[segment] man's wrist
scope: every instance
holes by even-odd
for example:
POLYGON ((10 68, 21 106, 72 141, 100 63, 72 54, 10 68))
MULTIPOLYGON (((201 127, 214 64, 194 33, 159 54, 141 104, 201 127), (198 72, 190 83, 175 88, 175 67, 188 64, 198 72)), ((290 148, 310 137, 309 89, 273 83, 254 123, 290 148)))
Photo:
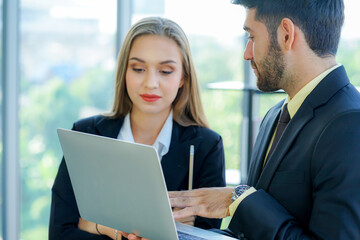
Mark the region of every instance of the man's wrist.
POLYGON ((239 185, 235 187, 232 193, 232 202, 233 202, 244 193, 244 192, 250 188, 250 186, 246 185, 239 185))
POLYGON ((228 215, 232 217, 234 214, 236 210, 240 204, 246 197, 255 192, 256 192, 256 189, 254 187, 250 187, 242 193, 241 194, 229 207, 228 210, 228 215))

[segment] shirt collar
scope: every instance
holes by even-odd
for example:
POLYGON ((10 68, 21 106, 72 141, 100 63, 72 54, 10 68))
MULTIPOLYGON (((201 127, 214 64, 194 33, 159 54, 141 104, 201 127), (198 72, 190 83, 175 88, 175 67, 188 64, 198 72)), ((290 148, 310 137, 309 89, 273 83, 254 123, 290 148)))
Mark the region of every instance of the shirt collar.
MULTIPOLYGON (((160 161, 162 158, 169 150, 171 139, 173 124, 173 112, 172 109, 166 120, 157 138, 152 146, 157 150, 160 161)), ((121 128, 117 138, 120 140, 122 140, 130 142, 135 142, 133 136, 131 128, 130 119, 130 114, 127 114, 124 119, 124 122, 122 127, 121 128)))
POLYGON ((153 145, 158 151, 158 152, 160 159, 166 154, 169 150, 171 139, 173 124, 173 114, 172 109, 160 132, 156 140, 153 145))
POLYGON ((296 113, 306 98, 315 88, 328 74, 340 66, 342 65, 338 64, 333 67, 327 70, 320 74, 311 81, 304 86, 291 100, 289 96, 287 96, 285 103, 288 103, 288 109, 290 117, 293 118, 293 117, 296 113))

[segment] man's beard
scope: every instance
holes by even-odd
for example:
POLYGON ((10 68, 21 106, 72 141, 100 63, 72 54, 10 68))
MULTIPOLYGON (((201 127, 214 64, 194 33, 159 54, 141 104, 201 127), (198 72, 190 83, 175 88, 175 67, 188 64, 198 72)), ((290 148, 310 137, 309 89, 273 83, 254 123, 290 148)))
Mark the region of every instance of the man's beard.
POLYGON ((266 92, 270 92, 278 90, 282 88, 281 84, 283 81, 285 66, 284 62, 284 58, 280 48, 277 42, 273 41, 270 44, 268 51, 264 59, 260 60, 258 64, 251 60, 251 64, 253 68, 256 68, 258 76, 257 77, 257 87, 262 91, 266 92), (259 70, 258 65, 260 68, 259 70))

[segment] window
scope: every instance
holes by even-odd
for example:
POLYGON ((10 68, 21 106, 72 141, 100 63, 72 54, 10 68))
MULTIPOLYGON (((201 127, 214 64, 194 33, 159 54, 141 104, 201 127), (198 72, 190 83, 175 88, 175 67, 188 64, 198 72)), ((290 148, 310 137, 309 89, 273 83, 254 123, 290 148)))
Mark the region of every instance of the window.
POLYGON ((359 13, 360 9, 360 2, 355 0, 345 0, 345 19, 344 26, 342 30, 342 36, 339 47, 337 55, 337 62, 344 65, 351 83, 356 86, 360 87, 360 32, 356 29, 358 29, 358 23, 360 19, 359 13))
MULTIPOLYGON (((2 137, 3 135, 2 131, 2 127, 0 127, 0 137, 1 135, 0 142, 0 216, 4 215, 3 214, 2 208, 3 210, 3 193, 2 189, 3 183, 3 175, 2 177, 3 170, 3 150, 2 137)), ((2 23, 3 15, 3 4, 2 0, 0 0, 0 56, 2 56, 3 56, 2 52, 3 46, 2 42, 3 34, 3 27, 2 23)), ((0 86, 0 110, 1 112, 0 119, 1 124, 3 121, 2 115, 3 111, 3 107, 2 90, 2 84, 0 86)), ((3 74, 2 69, 3 69, 2 64, 3 64, 2 59, 2 57, 0 59, 0 67, 1 65, 0 71, 0 75, 1 83, 4 83, 3 82, 3 77, 2 79, 3 74)), ((4 237, 3 236, 2 231, 2 218, 0 218, 0 238, 4 237)))
POLYGON ((48 1, 22 0, 21 5, 21 34, 20 51, 21 73, 20 107, 19 120, 20 124, 19 139, 19 152, 21 171, 21 238, 29 240, 34 239, 47 239, 51 198, 51 189, 61 158, 62 154, 56 133, 58 127, 71 128, 74 121, 84 117, 108 110, 113 97, 114 69, 115 63, 116 1, 74 0, 70 1, 54 0, 48 1))

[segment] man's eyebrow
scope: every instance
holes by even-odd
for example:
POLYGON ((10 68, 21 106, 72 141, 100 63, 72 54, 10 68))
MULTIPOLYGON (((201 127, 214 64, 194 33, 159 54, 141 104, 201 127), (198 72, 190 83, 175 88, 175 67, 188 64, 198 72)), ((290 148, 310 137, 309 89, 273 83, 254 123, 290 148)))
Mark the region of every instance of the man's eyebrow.
POLYGON ((243 30, 247 32, 252 32, 252 29, 246 26, 243 26, 243 30))

